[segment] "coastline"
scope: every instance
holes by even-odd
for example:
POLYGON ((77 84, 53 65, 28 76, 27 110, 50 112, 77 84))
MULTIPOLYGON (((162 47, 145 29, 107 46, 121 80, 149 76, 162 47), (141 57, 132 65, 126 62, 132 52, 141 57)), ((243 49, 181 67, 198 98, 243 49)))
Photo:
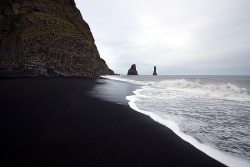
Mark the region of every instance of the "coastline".
POLYGON ((183 140, 189 143, 196 148, 217 161, 218 161, 227 166, 242 167, 248 167, 249 165, 249 161, 238 156, 233 156, 233 155, 210 146, 202 143, 193 137, 181 131, 179 125, 175 122, 170 120, 166 120, 155 114, 151 112, 139 109, 136 105, 135 102, 137 100, 137 96, 141 96, 137 93, 144 89, 140 88, 134 91, 134 95, 128 96, 126 98, 129 102, 130 107, 136 111, 140 113, 148 116, 153 120, 166 127, 170 129, 178 136, 183 140))
MULTIPOLYGON (((3 160, 1 163, 6 163, 10 166, 18 163, 19 166, 25 165, 44 166, 225 166, 211 158, 188 143, 184 141, 169 129, 146 116, 136 112, 126 104, 103 100, 90 95, 94 87, 101 84, 108 86, 106 83, 98 83, 96 79, 68 78, 23 78, 15 79, 1 79, 0 91, 1 129, 3 141, 1 143, 1 156, 3 160)), ((120 93, 116 91, 117 98, 120 93)), ((128 88, 125 92, 130 93, 128 88)))

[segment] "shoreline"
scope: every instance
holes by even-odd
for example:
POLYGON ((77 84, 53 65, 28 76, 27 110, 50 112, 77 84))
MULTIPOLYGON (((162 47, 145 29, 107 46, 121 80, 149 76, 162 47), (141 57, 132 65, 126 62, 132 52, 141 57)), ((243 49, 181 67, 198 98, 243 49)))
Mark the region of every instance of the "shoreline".
POLYGON ((2 164, 6 163, 10 166, 16 164, 21 165, 48 166, 156 166, 225 166, 208 156, 180 138, 169 129, 162 125, 154 121, 149 117, 134 111, 127 105, 107 101, 88 95, 98 83, 96 79, 69 78, 40 78, 34 79, 26 78, 24 79, 1 79, 0 95, 1 105, 1 133, 3 137, 1 148, 2 164))
POLYGON ((213 147, 207 144, 205 144, 196 139, 192 136, 188 134, 181 131, 179 126, 176 122, 169 120, 167 120, 159 116, 153 112, 148 111, 146 110, 142 110, 137 107, 135 101, 139 98, 140 100, 140 96, 145 96, 139 92, 143 91, 143 90, 147 89, 147 87, 151 87, 151 84, 147 84, 144 82, 137 81, 133 81, 133 78, 130 82, 129 78, 118 78, 110 76, 108 76, 105 78, 118 82, 123 82, 134 85, 137 85, 137 88, 134 90, 132 96, 131 94, 127 96, 126 97, 130 106, 133 110, 149 117, 156 122, 170 129, 178 136, 183 140, 189 143, 199 150, 201 151, 210 157, 228 166, 235 166, 245 167, 249 166, 249 160, 240 156, 232 154, 226 152, 213 147))
POLYGON ((201 151, 206 154, 206 155, 223 164, 229 166, 233 166, 246 167, 249 165, 249 161, 238 156, 227 153, 200 142, 192 136, 189 135, 181 131, 176 123, 170 120, 167 121, 162 118, 159 116, 151 112, 139 109, 134 102, 135 102, 136 96, 136 92, 137 92, 143 89, 144 88, 140 88, 136 90, 134 95, 127 96, 126 98, 129 102, 129 106, 134 110, 137 112, 150 117, 151 119, 160 124, 168 128, 183 140, 187 142, 197 149, 201 151))

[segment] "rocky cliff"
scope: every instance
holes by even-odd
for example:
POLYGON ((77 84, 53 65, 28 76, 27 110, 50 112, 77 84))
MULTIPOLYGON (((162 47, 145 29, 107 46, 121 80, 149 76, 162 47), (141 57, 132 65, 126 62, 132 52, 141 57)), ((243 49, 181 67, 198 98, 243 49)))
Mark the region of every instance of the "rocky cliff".
POLYGON ((93 36, 87 23, 83 20, 79 10, 77 8, 74 0, 1 0, 0 7, 0 70, 13 70, 24 71, 39 75, 85 76, 98 76, 104 74, 113 74, 113 71, 109 69, 104 60, 100 58, 93 36))

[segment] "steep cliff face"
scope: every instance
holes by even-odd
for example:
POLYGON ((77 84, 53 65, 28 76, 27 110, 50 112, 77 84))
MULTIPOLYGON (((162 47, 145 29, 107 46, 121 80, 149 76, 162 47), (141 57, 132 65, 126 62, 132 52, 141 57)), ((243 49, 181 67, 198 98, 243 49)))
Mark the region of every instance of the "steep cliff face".
POLYGON ((79 10, 76 7, 74 0, 1 0, 0 7, 0 68, 3 70, 17 70, 29 72, 40 75, 51 75, 74 76, 98 76, 104 74, 112 74, 112 70, 109 69, 104 60, 100 58, 93 36, 87 23, 83 20, 79 10))

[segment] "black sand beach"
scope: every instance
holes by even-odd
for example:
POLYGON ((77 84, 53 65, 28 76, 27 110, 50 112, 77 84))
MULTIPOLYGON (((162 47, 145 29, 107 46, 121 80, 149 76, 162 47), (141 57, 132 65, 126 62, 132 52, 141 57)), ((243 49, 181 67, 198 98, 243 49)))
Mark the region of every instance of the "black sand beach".
POLYGON ((1 156, 0 166, 73 166, 71 167, 80 166, 223 166, 221 163, 217 162, 178 137, 169 129, 155 122, 148 117, 134 111, 127 105, 102 100, 96 97, 90 96, 90 91, 92 91, 95 85, 100 84, 94 79, 66 78, 21 78, 17 79, 0 79, 0 114, 1 140, 0 144, 1 156))

